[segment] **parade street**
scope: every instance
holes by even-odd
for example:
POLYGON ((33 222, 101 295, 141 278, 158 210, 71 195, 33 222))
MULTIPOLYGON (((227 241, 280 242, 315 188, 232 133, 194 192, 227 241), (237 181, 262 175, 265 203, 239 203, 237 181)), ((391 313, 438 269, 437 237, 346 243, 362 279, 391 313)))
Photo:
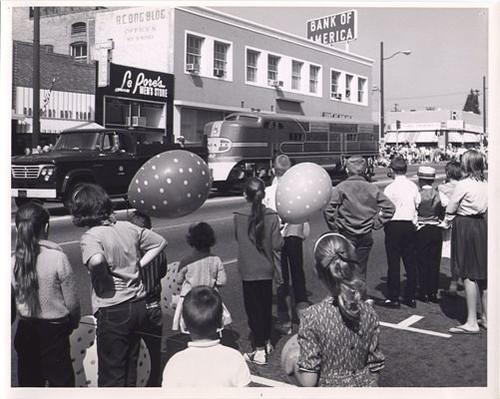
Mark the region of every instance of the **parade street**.
MULTIPOLYGON (((375 300, 375 307, 381 322, 380 346, 386 357, 386 365, 381 376, 380 386, 403 387, 479 387, 487 385, 487 334, 484 329, 477 335, 449 335, 447 329, 463 322, 465 318, 465 300, 461 285, 458 298, 442 298, 439 304, 418 302, 415 309, 404 306, 399 309, 388 309, 381 306, 385 296, 387 269, 383 229, 374 233, 374 242, 368 266, 367 279, 368 294, 375 300)), ((196 221, 206 221, 214 228, 218 240, 212 252, 222 258, 229 281, 221 290, 222 299, 231 313, 233 322, 223 336, 225 343, 236 347, 242 352, 249 351, 251 347, 243 302, 241 283, 237 268, 237 246, 234 238, 233 213, 244 205, 243 196, 216 196, 212 197, 196 212, 178 219, 153 219, 153 229, 168 240, 167 254, 169 263, 176 261, 189 253, 190 249, 185 238, 189 225, 196 221)), ((84 230, 74 226, 59 204, 48 207, 51 211, 50 239, 60 245, 68 256, 77 278, 78 293, 82 308, 82 315, 91 314, 90 297, 90 280, 81 260, 79 240, 84 230)), ((254 386, 279 386, 293 383, 280 367, 280 353, 289 336, 281 336, 274 331, 273 342, 276 348, 267 366, 250 365, 254 386)), ((311 234, 304 244, 304 264, 309 301, 315 304, 327 294, 313 271, 312 254, 314 242, 327 228, 322 215, 318 213, 310 220, 311 234)), ((164 317, 163 349, 165 362, 173 353, 184 347, 187 338, 171 330, 171 317, 164 317)), ((385 168, 377 168, 373 183, 382 189, 390 182, 385 168)), ((449 270, 442 265, 440 279, 440 288, 447 288, 449 283, 449 270)), ((444 180, 444 163, 435 164, 438 184, 444 180)), ((16 386, 17 380, 15 371, 16 353, 13 349, 12 385, 16 386)), ((117 217, 124 220, 130 211, 118 205, 117 217)), ((410 165, 407 175, 413 179, 418 165, 410 165)), ((12 223, 11 234, 11 250, 15 244, 15 227, 12 223)), ((298 326, 294 323, 293 334, 297 332, 298 326)), ((17 323, 13 323, 12 335, 16 329, 17 323)), ((401 267, 403 282, 405 268, 401 267)))

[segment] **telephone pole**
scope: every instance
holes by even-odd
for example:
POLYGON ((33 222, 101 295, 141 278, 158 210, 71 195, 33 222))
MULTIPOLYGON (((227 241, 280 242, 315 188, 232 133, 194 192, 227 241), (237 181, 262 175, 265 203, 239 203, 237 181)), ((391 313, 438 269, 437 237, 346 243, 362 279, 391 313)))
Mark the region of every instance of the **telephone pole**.
POLYGON ((33 7, 34 32, 33 51, 33 112, 32 135, 32 148, 36 148, 39 140, 40 124, 40 7, 33 7))

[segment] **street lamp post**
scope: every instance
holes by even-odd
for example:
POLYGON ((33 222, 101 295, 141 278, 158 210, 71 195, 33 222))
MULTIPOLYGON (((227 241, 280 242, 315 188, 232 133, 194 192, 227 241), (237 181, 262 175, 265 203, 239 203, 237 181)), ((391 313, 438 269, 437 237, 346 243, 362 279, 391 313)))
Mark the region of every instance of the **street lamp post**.
POLYGON ((411 54, 411 50, 398 51, 394 53, 388 57, 384 58, 383 43, 384 42, 380 42, 380 130, 382 137, 385 132, 384 126, 385 127, 384 101, 384 61, 390 59, 399 54, 409 55, 411 54))

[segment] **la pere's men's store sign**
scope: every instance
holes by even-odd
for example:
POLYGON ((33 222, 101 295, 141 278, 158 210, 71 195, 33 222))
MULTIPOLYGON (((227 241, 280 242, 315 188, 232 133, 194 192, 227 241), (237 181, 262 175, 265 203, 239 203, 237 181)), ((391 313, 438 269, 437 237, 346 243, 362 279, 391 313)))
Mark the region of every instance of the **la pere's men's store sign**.
POLYGON ((340 42, 348 42, 357 39, 357 10, 352 10, 307 21, 307 39, 324 44, 329 45, 340 42))
POLYGON ((109 63, 109 85, 104 87, 96 87, 96 122, 99 116, 102 123, 105 123, 104 118, 104 110, 105 102, 112 99, 119 100, 125 103, 132 103, 144 106, 155 104, 162 109, 165 107, 166 125, 167 131, 170 131, 172 127, 174 92, 174 75, 168 73, 143 69, 111 63, 109 63))

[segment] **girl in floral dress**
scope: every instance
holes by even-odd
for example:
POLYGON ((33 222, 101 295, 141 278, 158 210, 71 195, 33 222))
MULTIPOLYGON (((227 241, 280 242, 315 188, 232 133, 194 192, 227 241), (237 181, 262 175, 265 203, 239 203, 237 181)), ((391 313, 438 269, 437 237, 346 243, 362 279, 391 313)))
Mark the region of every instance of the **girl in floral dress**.
POLYGON ((296 379, 302 386, 349 387, 378 386, 379 374, 383 368, 385 359, 379 347, 379 319, 372 306, 361 299, 365 288, 364 281, 359 277, 354 248, 344 236, 334 233, 327 233, 317 240, 314 250, 315 268, 318 276, 330 293, 325 299, 305 310, 300 324, 298 338, 300 353, 294 372, 296 379))

